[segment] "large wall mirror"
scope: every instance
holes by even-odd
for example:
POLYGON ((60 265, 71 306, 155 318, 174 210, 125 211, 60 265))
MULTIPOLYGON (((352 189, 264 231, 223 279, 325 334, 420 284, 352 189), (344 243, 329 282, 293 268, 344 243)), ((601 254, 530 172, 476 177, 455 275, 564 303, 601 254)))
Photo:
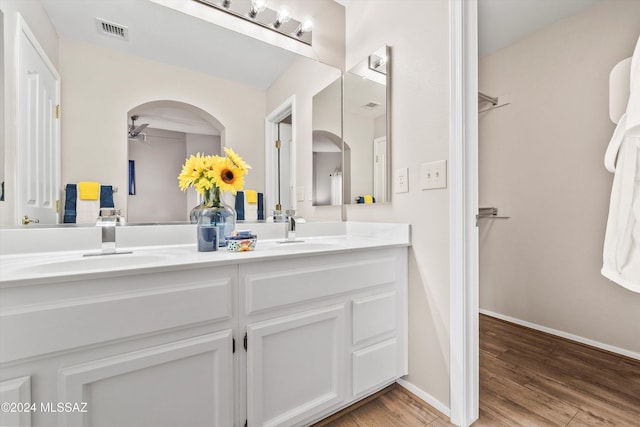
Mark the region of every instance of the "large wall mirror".
POLYGON ((390 73, 391 69, 390 50, 389 46, 383 46, 351 68, 344 76, 344 101, 343 124, 345 155, 344 168, 349 174, 345 172, 344 199, 345 204, 361 203, 365 204, 390 202, 390 186, 391 182, 390 165, 391 144, 389 126, 390 73))
POLYGON ((0 202, 4 201, 5 197, 5 150, 5 142, 4 119, 5 102, 4 89, 5 83, 4 60, 5 51, 4 44, 4 14, 0 9, 0 90, 0 202))
POLYGON ((389 127, 390 69, 390 47, 383 46, 358 63, 340 78, 327 86, 313 96, 313 201, 315 206, 349 204, 369 204, 390 202, 390 155, 391 145, 389 127))
MULTIPOLYGON (((252 167, 244 187, 264 193, 266 216, 275 206, 277 197, 267 179, 273 175, 274 144, 267 144, 265 119, 279 106, 292 99, 290 152, 283 154, 281 177, 281 200, 296 201, 294 180, 302 173, 304 184, 310 168, 296 166, 296 151, 306 153, 311 141, 311 104, 313 94, 341 75, 340 70, 274 45, 216 25, 194 16, 200 8, 211 8, 196 2, 178 2, 162 5, 152 1, 106 1, 40 0, 60 37, 58 69, 62 81, 61 92, 61 186, 82 181, 96 181, 116 188, 113 197, 116 205, 129 215, 129 222, 151 222, 179 220, 179 213, 166 218, 158 213, 173 202, 161 201, 169 194, 177 193, 180 168, 179 152, 186 157, 193 152, 183 150, 183 146, 197 147, 196 139, 216 140, 216 150, 226 146, 233 147, 252 167), (189 135, 205 135, 178 127, 164 127, 159 123, 191 121, 178 110, 160 106, 144 109, 155 102, 169 102, 200 110, 217 120, 224 127, 198 138, 189 135), (128 136, 134 114, 139 117, 135 124, 150 124, 145 130, 146 140, 131 140, 128 136), (125 38, 103 33, 97 17, 123 28, 125 38), (162 187, 149 178, 149 186, 143 185, 143 176, 155 169, 165 169, 162 187), (134 162, 136 175, 135 190, 130 194, 130 160, 134 162), (179 141, 180 150, 170 144, 179 141), (170 156, 171 164, 165 162, 170 156)), ((187 201, 178 201, 174 205, 195 204, 187 193, 187 201)))

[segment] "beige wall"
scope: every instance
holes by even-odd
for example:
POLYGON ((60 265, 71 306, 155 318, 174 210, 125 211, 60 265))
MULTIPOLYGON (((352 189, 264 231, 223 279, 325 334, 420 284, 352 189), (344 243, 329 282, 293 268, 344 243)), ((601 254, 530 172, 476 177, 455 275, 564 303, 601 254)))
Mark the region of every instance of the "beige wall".
POLYGON ((346 7, 346 38, 347 54, 346 65, 348 69, 384 44, 392 46, 392 164, 392 169, 409 167, 409 193, 391 195, 392 204, 379 206, 347 205, 347 219, 353 221, 373 221, 410 223, 412 228, 412 246, 410 250, 409 275, 409 381, 445 405, 449 406, 449 190, 420 191, 419 186, 419 165, 424 162, 448 158, 449 146, 449 0, 411 1, 351 0, 346 7))
POLYGON ((44 9, 39 1, 10 0, 0 0, 0 9, 4 14, 4 41, 5 45, 4 56, 4 107, 4 138, 5 144, 4 157, 5 201, 0 203, 0 225, 14 225, 15 193, 15 146, 16 134, 15 130, 16 116, 16 71, 17 67, 15 56, 17 42, 16 38, 19 12, 39 42, 54 67, 58 67, 58 37, 44 9))
MULTIPOLYGON (((223 134, 223 144, 231 147, 244 157, 253 168, 246 180, 246 186, 262 191, 264 178, 264 127, 265 91, 177 67, 66 39, 60 39, 60 72, 63 78, 61 100, 63 112, 62 117, 62 183, 92 180, 111 183, 120 189, 127 189, 127 143, 126 132, 128 123, 127 112, 137 106, 151 101, 164 100, 178 101, 193 105, 214 116, 225 128, 223 134)), ((125 207, 126 191, 118 191, 115 198, 116 206, 125 207)), ((176 176, 180 173, 179 167, 175 172, 176 176)))
POLYGON ((521 41, 481 59, 479 70, 479 90, 494 96, 510 95, 512 104, 479 115, 480 205, 504 208, 510 219, 483 222, 480 228, 481 277, 480 306, 484 309, 638 353, 640 349, 640 296, 609 281, 600 275, 604 233, 613 176, 604 169, 603 157, 614 127, 608 116, 608 78, 610 70, 619 61, 631 55, 640 31, 640 1, 607 0, 577 15, 561 21, 521 41))

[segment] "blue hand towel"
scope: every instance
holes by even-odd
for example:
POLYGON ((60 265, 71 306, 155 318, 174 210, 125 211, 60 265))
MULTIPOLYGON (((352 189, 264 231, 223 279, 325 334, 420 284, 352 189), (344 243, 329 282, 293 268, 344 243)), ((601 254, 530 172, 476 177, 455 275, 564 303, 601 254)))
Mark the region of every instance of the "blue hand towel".
POLYGON ((264 220, 264 198, 263 193, 258 193, 257 197, 258 199, 257 203, 258 205, 257 210, 258 220, 264 220))
POLYGON ((77 188, 76 184, 67 184, 65 188, 65 206, 64 210, 63 223, 76 223, 76 208, 77 192, 77 188))
POLYGON ((115 208, 113 197, 113 189, 111 185, 100 185, 100 208, 115 208))
POLYGON ((242 191, 238 191, 235 198, 235 208, 237 219, 241 221, 245 219, 244 204, 245 204, 244 199, 244 192, 242 191))

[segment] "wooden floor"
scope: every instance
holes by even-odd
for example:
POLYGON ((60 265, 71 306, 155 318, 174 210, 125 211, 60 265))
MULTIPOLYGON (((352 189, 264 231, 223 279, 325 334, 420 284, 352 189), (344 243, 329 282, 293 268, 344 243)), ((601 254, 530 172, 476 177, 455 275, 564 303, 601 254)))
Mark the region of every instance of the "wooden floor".
MULTIPOLYGON (((480 418, 473 427, 553 426, 609 426, 640 427, 640 362, 486 316, 480 315, 480 418)), ((449 426, 448 418, 399 386, 392 386, 379 395, 345 410, 313 426, 359 427, 394 426, 449 426)))

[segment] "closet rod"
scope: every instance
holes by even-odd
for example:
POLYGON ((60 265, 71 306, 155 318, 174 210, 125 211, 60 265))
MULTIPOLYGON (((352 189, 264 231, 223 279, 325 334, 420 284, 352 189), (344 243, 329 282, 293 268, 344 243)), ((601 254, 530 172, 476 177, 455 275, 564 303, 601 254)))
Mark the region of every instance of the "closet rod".
POLYGON ((492 97, 481 92, 478 92, 478 98, 485 101, 491 102, 494 106, 498 104, 498 97, 492 97))

